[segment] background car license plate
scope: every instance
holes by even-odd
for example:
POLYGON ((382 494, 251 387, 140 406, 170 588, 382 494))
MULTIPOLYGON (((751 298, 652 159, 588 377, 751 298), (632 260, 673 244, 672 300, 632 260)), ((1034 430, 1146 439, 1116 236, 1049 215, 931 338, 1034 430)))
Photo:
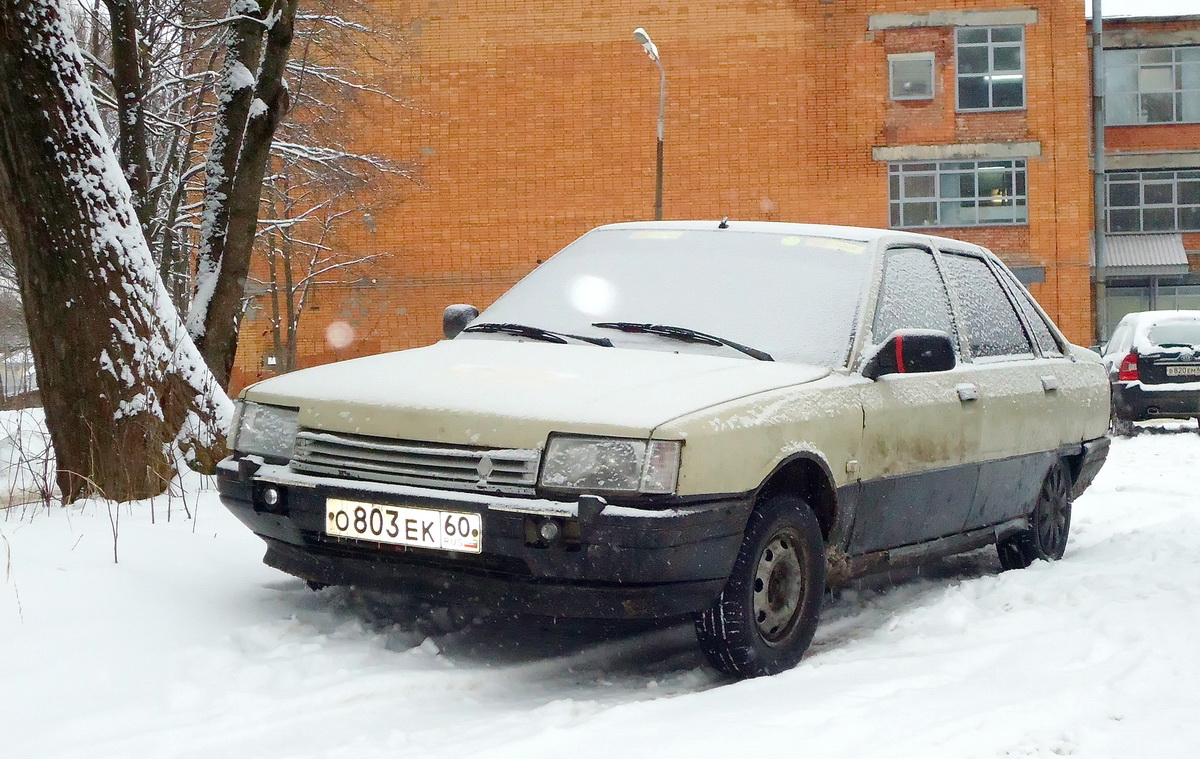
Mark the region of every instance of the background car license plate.
POLYGON ((1183 366, 1168 366, 1165 373, 1169 376, 1193 376, 1200 377, 1200 365, 1187 365, 1183 366))
POLYGON ((325 532, 329 535, 407 546, 473 553, 481 553, 482 521, 479 514, 376 504, 331 498, 326 500, 325 532))

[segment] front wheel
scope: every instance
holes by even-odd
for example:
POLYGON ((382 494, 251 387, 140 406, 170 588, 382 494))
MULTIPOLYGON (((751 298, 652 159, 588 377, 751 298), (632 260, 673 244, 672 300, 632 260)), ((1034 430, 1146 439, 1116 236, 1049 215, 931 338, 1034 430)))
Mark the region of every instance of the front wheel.
POLYGON ((1030 519, 1029 528, 999 542, 997 548, 1001 565, 1005 570, 1025 568, 1037 559, 1052 561, 1062 559, 1068 539, 1071 517, 1071 480, 1069 470, 1060 459, 1051 466, 1044 480, 1030 519))
POLYGON ((698 642, 708 659, 719 671, 742 678, 775 674, 795 666, 811 642, 816 628, 825 587, 825 550, 820 526, 811 510, 801 498, 789 495, 776 495, 765 500, 753 511, 727 584, 712 606, 695 617, 698 642))

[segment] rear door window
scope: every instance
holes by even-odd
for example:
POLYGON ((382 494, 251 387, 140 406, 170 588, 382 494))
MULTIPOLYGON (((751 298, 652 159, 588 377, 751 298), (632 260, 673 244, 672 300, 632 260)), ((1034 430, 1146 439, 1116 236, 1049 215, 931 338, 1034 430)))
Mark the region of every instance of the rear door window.
POLYGON ((944 270, 957 301, 960 326, 966 334, 972 355, 978 357, 1004 357, 1033 356, 1033 348, 1013 305, 1001 284, 983 258, 971 255, 956 253, 947 253, 943 256, 944 270))

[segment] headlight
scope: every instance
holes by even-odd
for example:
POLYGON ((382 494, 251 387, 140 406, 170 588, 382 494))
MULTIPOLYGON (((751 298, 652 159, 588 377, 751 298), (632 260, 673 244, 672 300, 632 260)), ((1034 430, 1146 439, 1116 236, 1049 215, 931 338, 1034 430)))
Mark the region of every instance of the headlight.
POLYGON ((240 401, 234 423, 234 434, 230 447, 243 454, 255 454, 276 459, 290 459, 293 453, 294 441, 298 425, 298 409, 267 405, 246 401, 240 401))
POLYGON ((680 460, 681 443, 677 441, 582 437, 556 435, 549 438, 539 482, 544 488, 573 491, 617 492, 666 494, 675 492, 680 460))

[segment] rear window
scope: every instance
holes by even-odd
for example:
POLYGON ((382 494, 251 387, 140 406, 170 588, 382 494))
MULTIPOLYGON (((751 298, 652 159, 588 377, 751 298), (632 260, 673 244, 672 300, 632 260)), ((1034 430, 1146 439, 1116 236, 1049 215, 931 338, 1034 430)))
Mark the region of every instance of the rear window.
POLYGON ((1153 326, 1148 330, 1147 337, 1153 344, 1164 347, 1192 347, 1200 345, 1200 321, 1176 321, 1153 326))

